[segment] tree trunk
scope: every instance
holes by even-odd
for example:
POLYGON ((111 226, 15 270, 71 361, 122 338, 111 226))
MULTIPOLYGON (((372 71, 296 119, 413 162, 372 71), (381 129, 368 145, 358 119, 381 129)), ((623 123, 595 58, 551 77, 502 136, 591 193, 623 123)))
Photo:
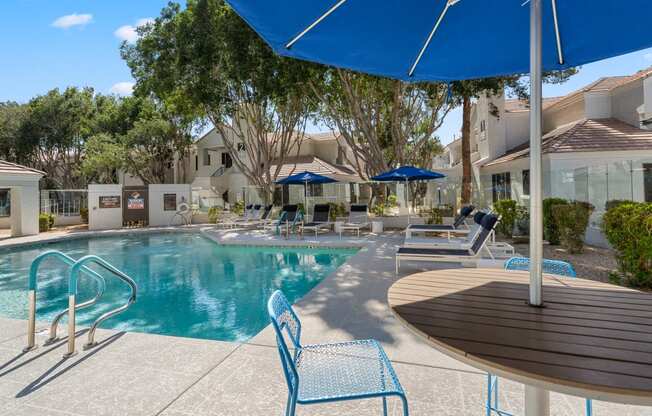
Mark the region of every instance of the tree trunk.
POLYGON ((462 168, 463 172, 462 177, 462 185, 461 200, 463 204, 467 204, 471 202, 472 192, 472 178, 471 155, 471 128, 470 124, 471 108, 471 98, 464 95, 462 109, 463 113, 462 122, 462 168))

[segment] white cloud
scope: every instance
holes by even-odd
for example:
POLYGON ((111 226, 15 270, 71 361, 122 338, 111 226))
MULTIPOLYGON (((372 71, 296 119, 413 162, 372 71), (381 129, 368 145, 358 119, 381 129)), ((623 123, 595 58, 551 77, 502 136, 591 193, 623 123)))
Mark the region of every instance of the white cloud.
POLYGON ((115 94, 121 96, 128 96, 132 94, 133 90, 135 84, 132 82, 121 82, 114 84, 110 89, 110 93, 115 94))
POLYGON ((651 62, 652 62, 652 51, 651 53, 647 53, 643 55, 643 57, 646 61, 651 62))
POLYGON ((154 22, 154 19, 150 18, 142 18, 137 21, 135 25, 124 25, 118 28, 114 33, 115 36, 121 40, 126 41, 130 43, 136 42, 138 38, 137 28, 154 22))
POLYGON ((58 28, 66 29, 70 28, 74 26, 84 26, 90 23, 93 18, 92 14, 78 14, 74 13, 72 14, 60 17, 53 22, 51 26, 58 28))

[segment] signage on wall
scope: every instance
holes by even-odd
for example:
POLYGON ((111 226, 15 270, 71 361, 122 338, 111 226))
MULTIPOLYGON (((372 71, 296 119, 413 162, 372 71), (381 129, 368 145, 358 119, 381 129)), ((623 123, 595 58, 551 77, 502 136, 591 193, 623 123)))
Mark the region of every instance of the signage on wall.
POLYGON ((141 210, 145 208, 145 203, 144 196, 138 191, 134 191, 129 193, 127 197, 127 210, 141 210))
POLYGON ((121 198, 118 194, 113 196, 100 196, 99 199, 99 208, 120 208, 121 206, 121 198))
POLYGON ((177 195, 175 194, 164 194, 163 197, 163 207, 164 211, 176 211, 177 207, 176 200, 177 195))

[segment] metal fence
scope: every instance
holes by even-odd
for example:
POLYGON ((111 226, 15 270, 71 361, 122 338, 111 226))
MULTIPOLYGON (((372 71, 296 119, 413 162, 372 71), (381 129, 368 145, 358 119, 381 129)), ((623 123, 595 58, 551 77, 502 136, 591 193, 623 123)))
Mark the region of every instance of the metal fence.
POLYGON ((88 190, 41 190, 40 207, 40 211, 46 213, 61 217, 72 217, 81 216, 81 209, 87 209, 88 205, 88 190))

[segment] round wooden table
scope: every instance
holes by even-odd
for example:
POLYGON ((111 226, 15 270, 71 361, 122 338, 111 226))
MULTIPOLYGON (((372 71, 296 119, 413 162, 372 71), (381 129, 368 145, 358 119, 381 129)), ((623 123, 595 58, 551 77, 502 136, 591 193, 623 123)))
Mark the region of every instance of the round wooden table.
POLYGON ((582 397, 629 404, 652 405, 652 294, 594 281, 545 275, 543 288, 544 308, 527 306, 529 273, 496 269, 449 269, 414 274, 401 279, 389 289, 388 298, 392 312, 406 326, 425 339, 436 349, 471 366, 526 385, 526 415, 545 415, 549 413, 548 394, 550 390, 582 397))

